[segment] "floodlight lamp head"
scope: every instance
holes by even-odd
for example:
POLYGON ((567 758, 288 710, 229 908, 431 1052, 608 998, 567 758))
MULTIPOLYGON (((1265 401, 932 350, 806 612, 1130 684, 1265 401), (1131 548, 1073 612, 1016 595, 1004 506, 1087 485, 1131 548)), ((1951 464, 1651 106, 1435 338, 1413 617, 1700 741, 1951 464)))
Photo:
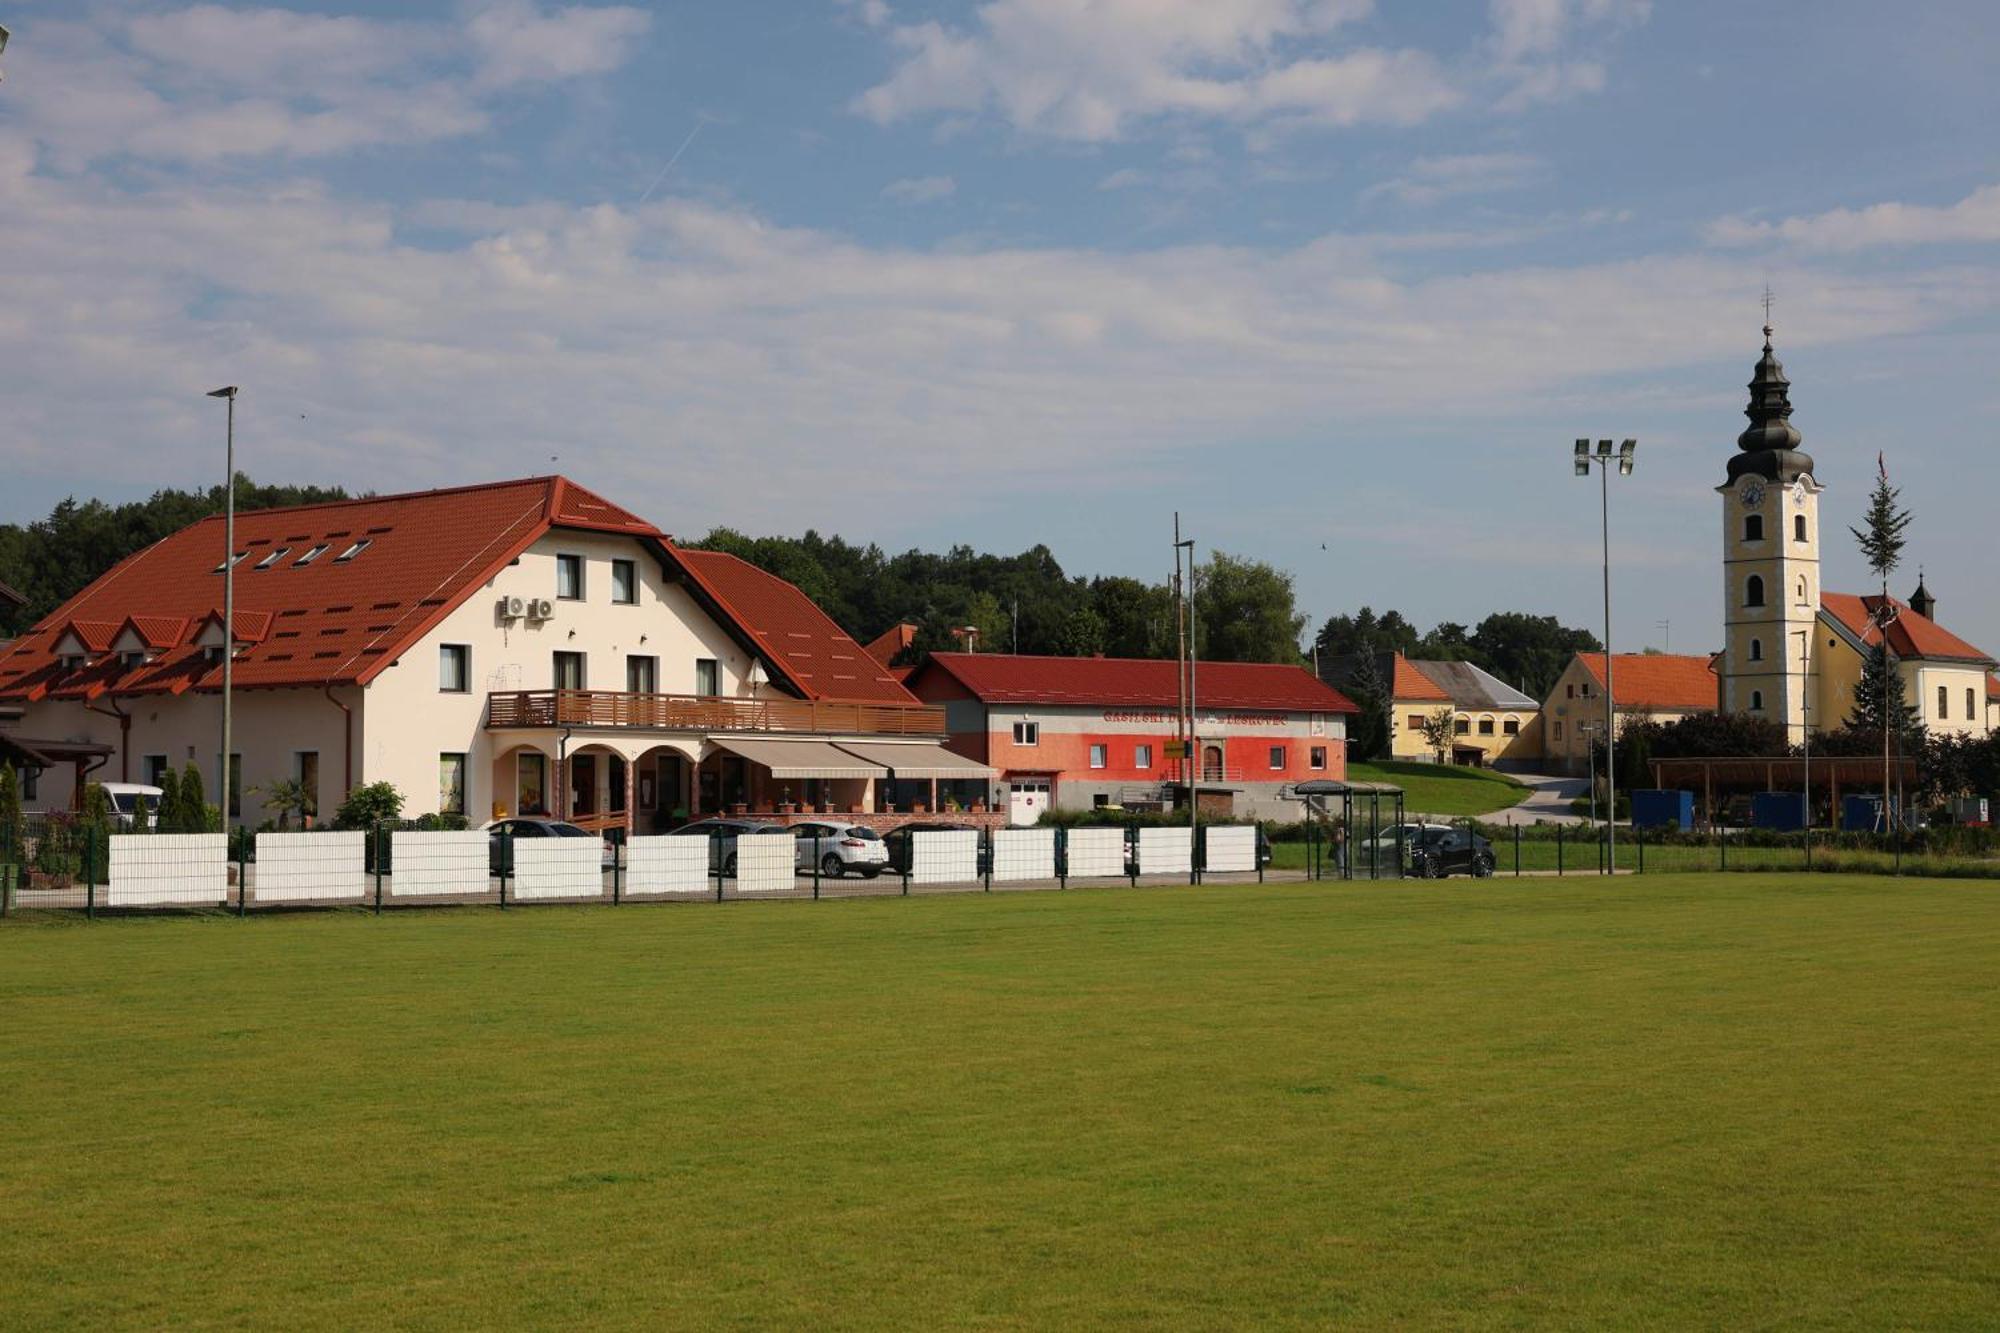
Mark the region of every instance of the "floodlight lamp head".
POLYGON ((218 398, 232 399, 238 395, 238 386, 230 385, 208 392, 206 396, 218 398))
POLYGON ((1608 458, 1612 455, 1613 442, 1608 439, 1602 439, 1597 442, 1596 454, 1601 458, 1608 458))
POLYGON ((1628 438, 1622 442, 1618 456, 1619 474, 1626 477, 1632 474, 1635 462, 1636 440, 1628 438))
POLYGON ((1575 475, 1582 477, 1589 475, 1591 467, 1590 462, 1590 442, 1586 439, 1576 439, 1574 446, 1574 459, 1573 466, 1575 475))

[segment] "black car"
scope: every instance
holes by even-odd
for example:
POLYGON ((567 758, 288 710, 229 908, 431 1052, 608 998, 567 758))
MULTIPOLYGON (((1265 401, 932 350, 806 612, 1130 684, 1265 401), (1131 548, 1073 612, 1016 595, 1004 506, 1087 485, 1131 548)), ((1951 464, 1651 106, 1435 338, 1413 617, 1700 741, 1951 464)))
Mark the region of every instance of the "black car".
POLYGON ((1462 873, 1477 877, 1489 877, 1494 873, 1495 858, 1491 843, 1486 839, 1466 829, 1424 829, 1412 842, 1410 848, 1410 874, 1420 878, 1441 878, 1454 873, 1462 873))
MULTIPOLYGON (((882 835, 888 854, 887 870, 892 873, 905 874, 910 872, 912 865, 912 835, 918 833, 977 831, 973 826, 951 823, 913 823, 900 826, 882 835)), ((990 868, 990 841, 982 837, 978 844, 977 874, 984 876, 990 868)))

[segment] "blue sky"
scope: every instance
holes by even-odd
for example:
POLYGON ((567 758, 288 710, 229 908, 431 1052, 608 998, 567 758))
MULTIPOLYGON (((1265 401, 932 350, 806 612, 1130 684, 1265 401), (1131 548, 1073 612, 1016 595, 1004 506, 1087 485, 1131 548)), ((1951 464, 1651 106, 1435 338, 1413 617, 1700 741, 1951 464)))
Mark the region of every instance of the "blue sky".
POLYGON ((1428 622, 1514 607, 1596 624, 1596 503, 1564 459, 1576 434, 1641 438, 1640 472, 1615 493, 1624 647, 1713 648, 1720 635, 1717 484, 1738 429, 1768 281, 1800 426, 1821 467, 1832 588, 1864 581, 1842 527, 1857 517, 1880 448, 1918 517, 1911 545, 1952 628, 2000 649, 2000 595, 1989 572, 2000 293, 1998 6, 1538 0, 1393 5, 1362 0, 753 0, 725 5, 36 3, 0 7, 14 41, 0 61, 0 447, 9 463, 0 519, 29 519, 65 493, 124 498, 220 472, 216 383, 239 382, 241 466, 259 477, 401 490, 559 469, 689 536, 722 522, 757 532, 833 531, 890 546, 1051 547, 1072 571, 1161 575, 1175 508, 1203 543, 1291 568, 1313 618, 1368 602, 1428 622))

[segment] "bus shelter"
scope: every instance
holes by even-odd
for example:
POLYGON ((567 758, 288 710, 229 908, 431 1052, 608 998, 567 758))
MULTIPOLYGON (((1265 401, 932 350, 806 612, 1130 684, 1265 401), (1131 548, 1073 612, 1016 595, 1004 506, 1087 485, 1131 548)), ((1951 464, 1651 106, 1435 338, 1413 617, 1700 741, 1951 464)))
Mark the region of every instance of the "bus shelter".
POLYGON ((1308 869, 1312 878, 1402 878, 1407 870, 1405 790, 1392 784, 1333 780, 1313 780, 1296 784, 1294 794, 1304 802, 1314 835, 1309 842, 1308 869))

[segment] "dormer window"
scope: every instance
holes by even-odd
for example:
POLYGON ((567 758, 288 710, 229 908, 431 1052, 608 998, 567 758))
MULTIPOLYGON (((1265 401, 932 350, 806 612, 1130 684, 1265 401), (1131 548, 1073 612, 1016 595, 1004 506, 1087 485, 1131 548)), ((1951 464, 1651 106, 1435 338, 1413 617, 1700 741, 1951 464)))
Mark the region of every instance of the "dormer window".
POLYGON ((336 563, 351 561, 372 544, 372 540, 364 538, 356 541, 340 554, 336 559, 336 563))
POLYGON ((120 654, 120 661, 122 666, 129 670, 146 664, 150 657, 144 649, 138 650, 129 650, 120 654))
POLYGON ((223 651, 221 645, 217 644, 203 646, 202 653, 204 661, 212 664, 221 662, 223 651))
POLYGON ((247 558, 249 552, 246 550, 235 554, 227 560, 218 564, 212 572, 218 574, 222 573, 227 569, 247 558))
POLYGON ((271 551, 258 562, 254 569, 263 570, 272 567, 284 558, 292 548, 288 546, 281 546, 271 551))
POLYGON ((58 657, 58 663, 63 672, 75 672, 81 670, 87 663, 86 657, 78 654, 66 654, 58 657))
POLYGON ((320 543, 313 546, 293 564, 295 568, 305 566, 313 562, 330 548, 331 543, 320 543))

